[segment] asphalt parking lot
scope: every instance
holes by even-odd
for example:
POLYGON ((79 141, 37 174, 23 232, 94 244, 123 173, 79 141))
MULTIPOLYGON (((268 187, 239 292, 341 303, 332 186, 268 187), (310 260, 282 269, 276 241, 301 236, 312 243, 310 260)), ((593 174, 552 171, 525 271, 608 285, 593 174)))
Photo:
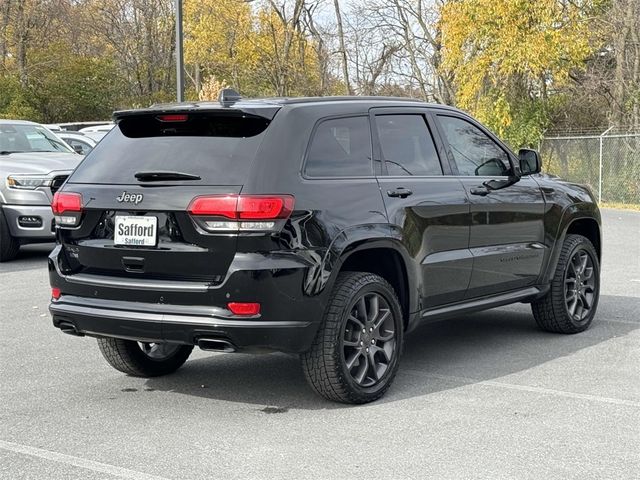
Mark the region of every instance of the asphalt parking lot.
POLYGON ((517 305, 423 326, 408 337, 400 372, 391 390, 381 401, 357 407, 332 404, 314 395, 305 382, 297 357, 282 355, 211 354, 196 350, 185 366, 172 376, 153 379, 128 378, 105 364, 93 339, 68 337, 52 327, 47 308, 49 292, 45 258, 51 245, 26 247, 17 260, 0 266, 0 479, 215 478, 285 478, 582 479, 640 479, 640 212, 604 210, 604 261, 602 269, 602 294, 596 322, 588 332, 570 337, 538 331, 527 305, 517 305))

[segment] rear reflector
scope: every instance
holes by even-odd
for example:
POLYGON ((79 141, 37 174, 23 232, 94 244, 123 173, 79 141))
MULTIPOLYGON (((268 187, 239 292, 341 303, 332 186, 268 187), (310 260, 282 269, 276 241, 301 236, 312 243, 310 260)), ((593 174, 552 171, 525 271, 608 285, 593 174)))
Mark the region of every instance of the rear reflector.
POLYGON ((51 290, 51 295, 52 299, 57 300, 60 298, 61 294, 61 290, 58 288, 57 287, 53 287, 51 290))
POLYGON ((62 192, 55 192, 52 203, 52 208, 54 215, 59 215, 66 212, 82 212, 82 197, 80 193, 62 192))
POLYGON ((294 208, 294 197, 290 195, 212 195, 210 196, 202 196, 194 198, 188 208, 190 214, 201 217, 215 217, 234 220, 231 222, 212 218, 206 219, 205 224, 212 230, 246 229, 253 230, 269 229, 275 226, 274 220, 288 219, 294 208))
POLYGON ((235 315, 250 316, 254 316, 260 313, 260 303, 248 303, 230 302, 227 306, 230 311, 235 315))
POLYGON ((156 117, 159 121, 164 122, 186 122, 188 119, 188 115, 184 114, 168 114, 166 115, 160 115, 156 117))

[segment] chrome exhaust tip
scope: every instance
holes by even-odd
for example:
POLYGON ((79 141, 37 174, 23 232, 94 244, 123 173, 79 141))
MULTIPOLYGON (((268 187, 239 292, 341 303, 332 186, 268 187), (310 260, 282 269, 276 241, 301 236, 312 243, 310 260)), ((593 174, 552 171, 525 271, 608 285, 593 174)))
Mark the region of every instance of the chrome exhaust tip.
POLYGON ((235 346, 227 340, 216 338, 200 338, 197 340, 197 344, 200 349, 206 351, 211 351, 227 353, 232 353, 237 350, 235 346))

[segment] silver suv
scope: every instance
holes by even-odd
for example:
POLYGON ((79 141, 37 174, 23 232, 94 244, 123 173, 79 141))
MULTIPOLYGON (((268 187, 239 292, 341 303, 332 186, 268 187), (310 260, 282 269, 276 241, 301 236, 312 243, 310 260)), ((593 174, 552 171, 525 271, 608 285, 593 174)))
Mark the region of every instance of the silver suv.
POLYGON ((55 240, 53 215, 50 204, 54 193, 64 182, 83 157, 75 152, 63 141, 41 125, 26 121, 0 119, 0 262, 7 261, 15 257, 20 246, 27 243, 50 242, 55 240))

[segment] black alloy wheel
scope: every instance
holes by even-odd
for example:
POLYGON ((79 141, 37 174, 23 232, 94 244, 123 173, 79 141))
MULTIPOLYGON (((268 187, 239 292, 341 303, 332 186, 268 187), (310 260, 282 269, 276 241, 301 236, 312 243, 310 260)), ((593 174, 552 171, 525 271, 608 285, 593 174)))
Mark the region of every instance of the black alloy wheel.
POLYGON ((310 349, 300 356, 307 381, 317 393, 330 400, 358 404, 370 402, 380 398, 390 387, 397 372, 402 348, 404 325, 401 307, 394 289, 383 277, 372 273, 347 271, 339 274, 328 301, 323 320, 310 349))
POLYGON ((565 300, 568 314, 577 322, 582 322, 587 318, 593 306, 596 287, 596 278, 594 274, 594 263, 588 251, 583 249, 578 249, 568 263, 565 276, 565 300))
POLYGON ((532 302, 532 311, 539 327, 550 332, 572 334, 581 332, 589 328, 596 313, 599 298, 600 276, 599 259, 596 250, 590 240, 581 235, 569 234, 564 240, 556 268, 547 293, 532 302))
POLYGON ((144 342, 136 342, 144 354, 151 359, 160 361, 165 360, 171 357, 179 350, 180 346, 179 344, 144 342))
POLYGON ((395 332, 396 334, 395 324, 391 310, 388 303, 383 296, 377 293, 365 293, 357 299, 347 319, 342 337, 342 343, 345 366, 354 381, 362 387, 371 387, 378 383, 387 371, 395 353, 396 347, 395 332))

